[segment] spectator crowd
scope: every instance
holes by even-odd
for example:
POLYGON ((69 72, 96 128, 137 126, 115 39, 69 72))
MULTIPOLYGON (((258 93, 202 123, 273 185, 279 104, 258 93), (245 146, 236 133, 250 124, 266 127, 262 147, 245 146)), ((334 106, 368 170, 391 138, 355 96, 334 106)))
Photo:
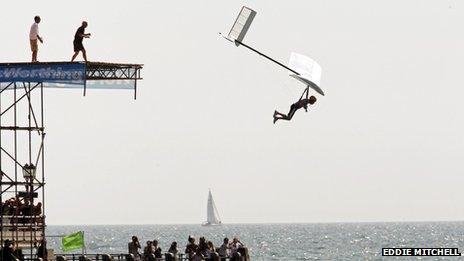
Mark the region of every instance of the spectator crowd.
POLYGON ((36 218, 42 216, 42 203, 38 202, 36 205, 32 204, 29 200, 25 198, 21 199, 20 197, 12 197, 4 202, 0 202, 0 209, 2 213, 2 216, 9 218, 10 224, 24 224, 32 222, 37 222, 40 220, 36 218))
POLYGON ((184 258, 194 261, 199 261, 203 260, 210 261, 223 261, 227 260, 236 261, 249 260, 248 255, 248 251, 244 244, 236 237, 234 237, 231 243, 228 238, 224 238, 220 247, 215 247, 212 241, 207 240, 205 237, 200 237, 197 245, 196 240, 193 236, 189 236, 184 251, 180 250, 176 241, 172 242, 168 250, 164 254, 164 256, 158 240, 147 241, 145 246, 143 248, 138 239, 137 236, 133 236, 131 241, 128 245, 129 256, 134 260, 149 261, 154 261, 162 259, 168 261, 172 260, 172 261, 184 258))

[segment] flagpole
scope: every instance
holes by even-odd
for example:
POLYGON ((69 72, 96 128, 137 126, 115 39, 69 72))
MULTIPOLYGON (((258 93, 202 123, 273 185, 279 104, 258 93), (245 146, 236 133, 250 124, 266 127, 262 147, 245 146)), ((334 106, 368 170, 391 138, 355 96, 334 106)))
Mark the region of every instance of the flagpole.
POLYGON ((85 231, 82 231, 83 237, 84 241, 83 239, 84 243, 82 249, 82 255, 84 255, 86 251, 85 250, 85 231))

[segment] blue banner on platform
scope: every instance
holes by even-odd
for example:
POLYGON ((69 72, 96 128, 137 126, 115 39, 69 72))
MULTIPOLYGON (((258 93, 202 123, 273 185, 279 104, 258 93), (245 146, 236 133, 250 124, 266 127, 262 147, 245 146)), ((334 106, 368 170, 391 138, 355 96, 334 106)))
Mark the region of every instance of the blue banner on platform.
POLYGON ((52 83, 75 84, 85 84, 85 64, 81 63, 75 63, 45 64, 35 63, 33 64, 16 64, 0 65, 0 82, 35 82, 52 83))

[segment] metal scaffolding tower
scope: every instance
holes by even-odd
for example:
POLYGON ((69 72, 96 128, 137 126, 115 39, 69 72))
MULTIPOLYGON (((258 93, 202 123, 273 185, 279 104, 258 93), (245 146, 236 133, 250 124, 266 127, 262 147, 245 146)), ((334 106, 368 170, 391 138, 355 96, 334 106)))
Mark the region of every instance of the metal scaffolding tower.
POLYGON ((137 80, 141 80, 140 71, 144 65, 138 64, 86 63, 53 62, 49 63, 0 63, 0 207, 0 242, 2 246, 6 240, 10 240, 23 250, 23 254, 29 258, 35 258, 36 252, 46 235, 45 194, 45 150, 44 143, 46 134, 44 124, 44 89, 53 84, 62 84, 61 88, 73 85, 84 89, 84 95, 90 81, 125 80, 133 83, 134 98, 136 98, 137 80))

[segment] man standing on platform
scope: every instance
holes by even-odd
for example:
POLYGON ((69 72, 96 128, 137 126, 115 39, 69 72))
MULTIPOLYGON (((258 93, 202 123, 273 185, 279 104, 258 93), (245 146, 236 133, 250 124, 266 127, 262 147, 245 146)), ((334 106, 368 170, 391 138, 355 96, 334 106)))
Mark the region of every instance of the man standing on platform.
POLYGON ((88 38, 92 35, 90 33, 86 34, 85 31, 86 26, 87 28, 87 22, 85 21, 83 21, 81 27, 78 28, 75 34, 74 41, 73 40, 74 50, 74 54, 71 60, 72 63, 79 53, 79 51, 82 51, 83 57, 86 63, 87 61, 86 51, 83 45, 83 38, 88 38))
POLYGON ((41 19, 39 16, 35 16, 34 19, 35 23, 31 26, 30 30, 30 34, 29 36, 30 40, 30 44, 32 53, 32 62, 39 62, 37 61, 38 45, 38 39, 42 44, 43 42, 43 41, 41 37, 38 35, 39 31, 38 24, 40 23, 41 19))

